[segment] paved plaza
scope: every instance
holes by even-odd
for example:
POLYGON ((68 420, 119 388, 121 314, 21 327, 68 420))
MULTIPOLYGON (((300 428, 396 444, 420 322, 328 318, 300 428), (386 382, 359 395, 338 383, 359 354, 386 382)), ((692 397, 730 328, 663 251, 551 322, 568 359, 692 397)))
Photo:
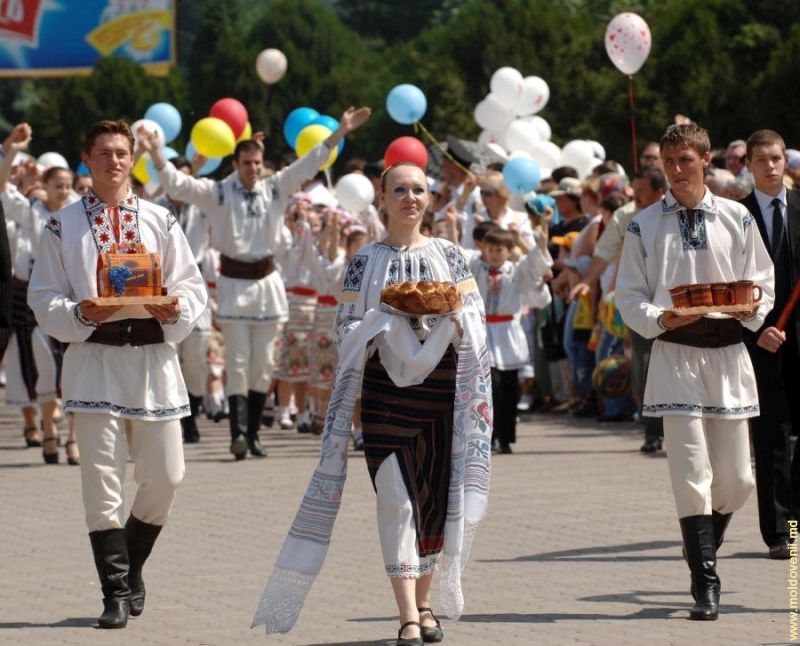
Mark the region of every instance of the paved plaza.
MULTIPOLYGON (((0 644, 206 645, 389 646, 398 628, 391 591, 383 571, 374 518, 374 495, 361 454, 353 454, 343 503, 328 558, 294 630, 288 635, 265 636, 262 628, 251 630, 249 625, 264 584, 317 459, 319 438, 276 429, 262 432, 269 458, 234 463, 227 451, 226 423, 201 422, 202 443, 186 447, 187 475, 179 491, 173 515, 144 571, 148 590, 146 611, 121 631, 101 631, 92 627, 101 610, 101 596, 83 520, 78 467, 44 465, 40 449, 23 448, 20 414, 0 405, 0 644)), ((766 645, 790 643, 789 588, 790 562, 768 560, 758 532, 755 497, 733 518, 718 566, 723 588, 719 622, 689 622, 689 574, 681 558, 679 526, 675 515, 664 454, 645 456, 638 452, 641 437, 634 424, 599 425, 555 415, 533 415, 521 424, 514 455, 494 457, 489 515, 480 527, 464 577, 465 611, 459 623, 444 619, 445 644, 466 646, 499 645, 766 645)))

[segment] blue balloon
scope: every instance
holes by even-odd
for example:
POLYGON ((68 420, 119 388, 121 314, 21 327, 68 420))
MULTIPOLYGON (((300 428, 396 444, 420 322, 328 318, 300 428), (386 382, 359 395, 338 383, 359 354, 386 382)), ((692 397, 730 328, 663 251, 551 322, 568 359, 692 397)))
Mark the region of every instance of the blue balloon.
POLYGON ((300 107, 291 111, 284 121, 283 132, 286 141, 290 148, 294 150, 296 146, 296 141, 299 133, 315 119, 321 115, 311 107, 300 107))
POLYGON ((90 176, 90 172, 82 160, 76 170, 76 175, 81 176, 90 176))
POLYGON ((540 183, 540 171, 538 163, 531 159, 524 157, 517 157, 507 161, 503 168, 503 180, 508 189, 513 193, 523 195, 535 189, 540 183))
MULTIPOLYGON (((199 169, 198 174, 200 176, 211 174, 218 169, 222 161, 222 157, 217 157, 213 158, 208 158, 205 164, 199 169)), ((196 150, 193 143, 190 141, 187 145, 185 153, 186 158, 191 162, 196 153, 196 150)))
POLYGON ((422 90, 415 86, 410 84, 402 84, 393 88, 387 96, 386 104, 388 112, 392 119, 401 124, 410 125, 420 121, 427 108, 427 100, 422 90))
MULTIPOLYGON (((317 124, 322 125, 328 128, 334 133, 339 127, 339 121, 329 115, 320 115, 311 121, 308 125, 313 125, 317 124)), ((341 139, 337 146, 338 150, 338 155, 341 155, 344 147, 344 139, 341 139)))
POLYGON ((164 146, 161 151, 162 156, 167 160, 170 160, 180 155, 175 149, 169 146, 164 146))
POLYGON ((182 120, 179 111, 171 104, 162 102, 151 105, 145 113, 144 118, 152 120, 160 125, 164 132, 165 136, 165 143, 169 143, 175 139, 180 133, 182 126, 182 120))

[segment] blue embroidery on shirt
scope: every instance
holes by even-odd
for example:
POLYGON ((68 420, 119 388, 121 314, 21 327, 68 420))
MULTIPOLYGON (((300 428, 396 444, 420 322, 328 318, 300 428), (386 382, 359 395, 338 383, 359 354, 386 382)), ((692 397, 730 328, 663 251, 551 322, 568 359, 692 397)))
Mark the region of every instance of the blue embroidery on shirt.
POLYGON ((458 247, 452 246, 447 248, 445 255, 451 270, 454 282, 458 283, 471 277, 471 273, 466 260, 458 247))
POLYGON ((356 255, 351 260, 349 264, 344 278, 343 291, 360 291, 364 275, 368 260, 368 256, 364 255, 356 255))
POLYGON ((708 245, 705 216, 704 212, 699 209, 693 209, 689 210, 684 210, 678 213, 678 222, 684 250, 708 250, 708 245))
POLYGON ((641 237, 641 232, 640 225, 636 222, 632 221, 628 223, 627 232, 631 233, 641 237))

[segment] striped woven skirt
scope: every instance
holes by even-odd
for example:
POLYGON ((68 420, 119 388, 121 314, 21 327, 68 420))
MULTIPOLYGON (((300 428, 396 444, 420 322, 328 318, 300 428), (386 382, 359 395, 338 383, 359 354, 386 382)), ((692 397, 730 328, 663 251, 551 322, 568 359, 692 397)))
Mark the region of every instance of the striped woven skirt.
POLYGON ((369 473, 378 496, 379 529, 388 574, 400 576, 416 576, 426 573, 426 558, 440 553, 443 549, 449 485, 457 359, 455 351, 450 346, 439 364, 422 384, 400 388, 393 383, 381 363, 377 352, 366 362, 363 379, 361 409, 366 458, 369 473), (397 525, 388 528, 380 526, 400 522, 399 517, 381 521, 381 509, 400 515, 402 506, 408 507, 408 519, 411 531, 415 530, 415 542, 391 535, 398 532, 397 525), (398 473, 393 484, 382 490, 381 475, 387 466, 398 473), (384 501, 382 497, 396 498, 384 501))

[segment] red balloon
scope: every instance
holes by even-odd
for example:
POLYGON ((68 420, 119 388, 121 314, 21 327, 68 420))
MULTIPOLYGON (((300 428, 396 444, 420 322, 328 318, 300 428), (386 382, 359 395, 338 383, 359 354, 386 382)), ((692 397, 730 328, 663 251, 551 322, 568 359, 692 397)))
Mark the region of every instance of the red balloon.
POLYGON ((248 114, 244 105, 236 99, 232 98, 224 98, 217 101, 212 105, 209 116, 218 118, 227 123, 233 132, 235 139, 238 139, 244 130, 249 120, 248 114))
POLYGON ((416 138, 408 136, 404 136, 396 139, 390 143, 385 152, 384 159, 384 165, 387 168, 399 162, 411 162, 417 165, 425 171, 428 161, 428 153, 423 143, 416 138))

